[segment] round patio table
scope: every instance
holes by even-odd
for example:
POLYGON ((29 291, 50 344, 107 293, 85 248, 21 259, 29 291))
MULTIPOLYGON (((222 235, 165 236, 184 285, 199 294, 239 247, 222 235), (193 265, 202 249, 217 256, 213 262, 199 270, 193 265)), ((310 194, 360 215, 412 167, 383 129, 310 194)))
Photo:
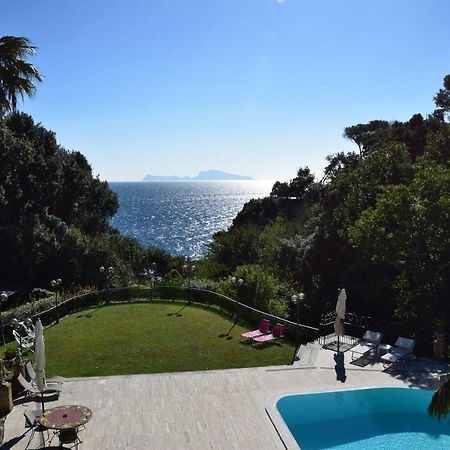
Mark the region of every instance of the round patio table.
POLYGON ((92 411, 87 407, 80 405, 65 405, 63 406, 59 406, 48 410, 42 414, 39 420, 40 424, 46 428, 59 430, 71 428, 75 429, 89 422, 92 416, 92 411))

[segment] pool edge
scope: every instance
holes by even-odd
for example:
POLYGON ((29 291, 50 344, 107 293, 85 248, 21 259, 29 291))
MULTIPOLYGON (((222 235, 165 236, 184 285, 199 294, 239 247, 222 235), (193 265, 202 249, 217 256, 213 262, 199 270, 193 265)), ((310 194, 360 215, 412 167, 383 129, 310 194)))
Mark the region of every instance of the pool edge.
POLYGON ((301 450, 300 446, 295 439, 277 408, 276 404, 283 397, 295 395, 303 395, 327 393, 374 389, 385 388, 398 388, 412 390, 410 389, 419 390, 428 390, 417 387, 393 385, 376 385, 378 386, 351 387, 347 387, 340 389, 307 391, 309 392, 290 391, 284 392, 270 396, 267 400, 265 406, 265 410, 280 439, 286 450, 301 450))

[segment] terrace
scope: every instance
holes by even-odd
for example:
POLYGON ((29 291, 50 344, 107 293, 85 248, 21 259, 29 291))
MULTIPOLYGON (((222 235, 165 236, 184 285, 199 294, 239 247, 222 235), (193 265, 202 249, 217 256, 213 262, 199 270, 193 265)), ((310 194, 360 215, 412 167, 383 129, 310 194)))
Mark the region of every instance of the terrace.
MULTIPOLYGON (((344 353, 344 371, 336 367, 335 352, 322 348, 323 339, 303 343, 298 352, 299 360, 290 365, 294 346, 287 340, 260 350, 239 343, 239 336, 246 328, 216 309, 182 302, 148 302, 144 303, 102 305, 78 312, 63 319, 60 324, 45 329, 48 373, 68 376, 59 400, 47 404, 46 408, 75 404, 88 406, 93 412, 92 419, 80 434, 85 449, 133 448, 138 449, 160 448, 165 449, 215 448, 220 449, 284 449, 283 444, 266 411, 267 401, 279 394, 322 391, 380 386, 405 386, 433 389, 438 374, 448 371, 448 365, 419 358, 400 363, 386 370, 376 357, 369 358, 362 364, 353 362, 349 352, 344 353)), ((24 410, 40 408, 34 401, 17 402, 5 423, 4 448, 25 449, 29 436, 24 434, 24 410)), ((36 448, 39 442, 37 434, 30 448, 36 448)))
MULTIPOLYGON (((377 363, 369 364, 363 368, 351 365, 346 353, 346 383, 336 380, 333 352, 319 348, 313 365, 300 361, 293 365, 175 373, 79 378, 68 379, 59 400, 48 405, 79 404, 90 406, 94 416, 80 436, 86 449, 147 449, 151 448, 172 449, 285 449, 265 410, 267 401, 275 395, 283 393, 326 391, 372 386, 404 386, 432 388, 437 374, 446 370, 446 365, 419 359, 404 363, 387 372, 377 363)), ((24 431, 23 411, 37 406, 33 403, 16 405, 7 418, 5 426, 5 449, 15 442, 14 449, 24 449, 27 438, 19 439, 24 431)))

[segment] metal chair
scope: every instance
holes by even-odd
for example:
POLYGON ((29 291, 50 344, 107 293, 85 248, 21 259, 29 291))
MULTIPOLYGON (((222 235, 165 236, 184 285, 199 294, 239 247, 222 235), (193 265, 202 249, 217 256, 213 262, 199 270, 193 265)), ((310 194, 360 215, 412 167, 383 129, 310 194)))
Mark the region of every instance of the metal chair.
MULTIPOLYGON (((47 440, 49 437, 49 431, 47 428, 40 424, 39 419, 43 411, 37 410, 27 410, 24 412, 25 422, 25 427, 30 429, 26 432, 31 431, 31 434, 26 446, 25 449, 28 449, 33 439, 36 432, 40 432, 42 433, 47 432, 47 440)), ((43 445, 45 448, 45 439, 43 445)))
POLYGON ((82 442, 78 436, 78 432, 76 428, 68 428, 66 429, 61 429, 58 434, 61 447, 65 444, 75 444, 69 448, 73 448, 78 449, 78 445, 82 442))

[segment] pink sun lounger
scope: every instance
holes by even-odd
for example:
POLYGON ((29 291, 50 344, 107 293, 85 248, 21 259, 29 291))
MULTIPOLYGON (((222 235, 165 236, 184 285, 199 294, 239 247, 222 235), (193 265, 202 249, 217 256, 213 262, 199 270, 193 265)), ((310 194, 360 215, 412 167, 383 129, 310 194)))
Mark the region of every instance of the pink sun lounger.
POLYGON ((269 320, 265 319, 263 319, 260 324, 259 329, 253 331, 249 331, 245 333, 241 334, 241 340, 247 340, 255 338, 263 335, 268 332, 270 325, 270 324, 269 320))
POLYGON ((253 339, 253 344, 255 344, 260 343, 260 344, 275 340, 282 337, 284 326, 281 324, 277 323, 273 328, 272 332, 273 333, 260 336, 253 339))

